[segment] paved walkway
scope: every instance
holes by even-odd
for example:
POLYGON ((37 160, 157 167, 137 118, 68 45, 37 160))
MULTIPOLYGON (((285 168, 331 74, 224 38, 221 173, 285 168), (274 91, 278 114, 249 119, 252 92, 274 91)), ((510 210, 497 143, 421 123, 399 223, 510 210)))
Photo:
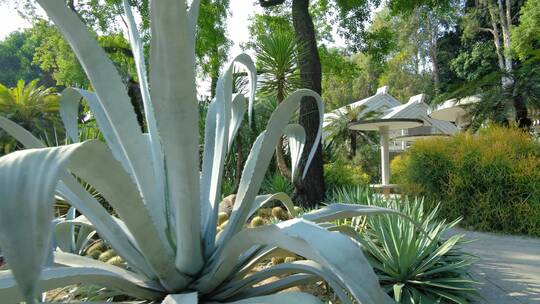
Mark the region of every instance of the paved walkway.
POLYGON ((483 284, 480 288, 480 294, 483 298, 475 303, 504 304, 525 304, 533 303, 540 304, 540 239, 466 231, 462 229, 454 229, 451 233, 465 234, 467 239, 476 241, 464 245, 464 251, 476 255, 479 259, 472 269, 472 277, 483 284))

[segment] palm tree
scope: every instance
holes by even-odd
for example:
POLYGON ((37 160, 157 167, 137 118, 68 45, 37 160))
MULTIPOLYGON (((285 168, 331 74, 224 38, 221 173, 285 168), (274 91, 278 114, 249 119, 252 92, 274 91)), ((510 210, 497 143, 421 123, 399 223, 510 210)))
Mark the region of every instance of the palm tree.
MULTIPOLYGON (((300 48, 295 39, 293 34, 289 32, 275 32, 270 35, 262 37, 257 43, 255 47, 257 54, 257 61, 259 73, 259 77, 260 92, 265 95, 270 95, 276 98, 278 104, 282 102, 285 97, 300 86, 300 77, 297 63, 301 55, 300 48)), ((283 176, 289 179, 291 178, 291 171, 286 162, 285 158, 283 138, 281 138, 275 148, 277 167, 283 176)))
MULTIPOLYGON (((27 83, 20 79, 15 87, 9 88, 0 83, 0 115, 10 119, 33 133, 39 137, 45 137, 55 134, 62 130, 55 130, 56 127, 60 125, 59 114, 59 103, 60 97, 53 88, 48 88, 38 85, 37 79, 27 83)), ((9 140, 2 136, 2 147, 7 153, 14 148, 14 143, 10 138, 9 140)))
POLYGON ((57 121, 59 108, 59 95, 55 92, 53 88, 47 88, 43 86, 38 86, 38 81, 37 79, 25 84, 24 80, 19 80, 16 87, 10 89, 0 83, 0 114, 5 116, 29 129, 34 129, 37 127, 44 126, 57 121))
POLYGON ((357 136, 360 135, 364 141, 374 144, 372 139, 365 133, 351 130, 349 128, 349 124, 358 121, 362 118, 363 119, 371 118, 378 113, 371 111, 364 114, 365 106, 360 106, 356 107, 346 106, 344 111, 339 110, 335 112, 336 116, 328 118, 329 123, 325 129, 327 141, 334 145, 341 145, 345 144, 348 146, 347 157, 350 161, 355 157, 357 148, 357 136))

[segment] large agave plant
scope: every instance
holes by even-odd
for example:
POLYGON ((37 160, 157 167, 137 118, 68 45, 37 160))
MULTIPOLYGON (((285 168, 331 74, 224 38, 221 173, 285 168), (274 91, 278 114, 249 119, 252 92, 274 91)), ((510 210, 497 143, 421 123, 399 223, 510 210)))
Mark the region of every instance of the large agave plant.
POLYGON ((116 290, 135 298, 172 303, 319 303, 314 296, 298 292, 277 293, 296 285, 325 280, 345 304, 353 298, 360 303, 386 303, 390 300, 381 289, 376 276, 355 241, 339 233, 327 231, 316 223, 373 212, 387 212, 382 209, 348 205, 335 205, 274 225, 245 229, 246 220, 271 199, 279 199, 289 206, 291 202, 284 194, 256 196, 278 140, 283 134, 289 135, 294 179, 304 175, 296 170, 304 144, 305 132, 299 125, 288 123, 304 95, 316 98, 322 115, 322 104, 319 96, 310 90, 299 90, 284 100, 273 113, 264 132, 256 139, 245 165, 232 214, 224 231, 216 234, 216 225, 225 156, 246 111, 244 95, 232 95, 232 72, 234 65, 243 65, 251 74, 251 92, 248 105, 251 109, 256 78, 252 61, 245 54, 236 57, 219 80, 216 97, 209 107, 205 125, 205 138, 201 169, 199 159, 197 102, 195 93, 194 36, 200 0, 193 0, 189 5, 183 0, 156 0, 151 2, 151 49, 148 81, 141 42, 128 2, 124 1, 126 18, 142 91, 148 133, 141 132, 124 86, 115 68, 75 14, 68 9, 63 0, 37 0, 69 42, 91 81, 94 92, 68 88, 62 94, 61 113, 68 134, 76 141, 78 103, 82 96, 89 105, 107 144, 96 140, 55 147, 47 147, 28 132, 4 118, 0 118, 0 126, 28 148, 0 158, 0 245, 10 270, 0 272, 0 297, 3 303, 36 302, 42 291, 74 284, 97 285, 116 290), (55 196, 61 197, 82 213, 97 232, 128 264, 128 270, 58 250, 51 261, 52 204, 55 196), (254 273, 253 269, 261 261, 282 251, 301 255, 306 260, 282 264, 254 273), (81 185, 78 180, 83 180, 104 197, 119 217, 111 215, 81 185), (270 276, 279 278, 269 282, 270 276))

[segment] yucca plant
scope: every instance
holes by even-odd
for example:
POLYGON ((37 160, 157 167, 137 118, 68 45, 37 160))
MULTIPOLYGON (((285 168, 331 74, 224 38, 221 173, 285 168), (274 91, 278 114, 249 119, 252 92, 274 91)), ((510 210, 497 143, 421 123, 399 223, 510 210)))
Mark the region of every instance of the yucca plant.
POLYGON ((368 218, 365 229, 360 235, 359 242, 363 245, 369 259, 380 279, 382 287, 399 303, 409 304, 418 303, 468 303, 476 293, 476 284, 467 273, 468 268, 474 261, 473 257, 461 251, 459 247, 464 242, 463 235, 448 236, 448 230, 457 225, 460 219, 449 222, 437 218, 438 206, 428 212, 424 208, 423 201, 419 199, 411 200, 401 198, 399 199, 373 199, 371 203, 378 206, 395 209, 407 215, 422 226, 422 230, 418 229, 409 221, 395 215, 384 215, 368 218))
MULTIPOLYGON (((7 303, 36 303, 41 291, 76 284, 97 285, 132 297, 154 302, 181 303, 320 303, 315 297, 301 292, 278 292, 294 286, 323 280, 329 284, 344 303, 351 303, 351 297, 360 303, 390 303, 390 299, 379 286, 378 279, 356 243, 345 235, 328 231, 315 223, 368 213, 385 213, 390 211, 382 208, 348 205, 335 205, 305 214, 300 218, 255 228, 245 228, 249 216, 271 199, 280 199, 290 206, 290 199, 284 194, 257 196, 278 139, 285 133, 289 138, 293 178, 301 178, 305 172, 296 172, 303 147, 303 129, 298 125, 288 123, 304 95, 317 99, 322 122, 323 109, 320 96, 310 90, 300 90, 293 93, 280 104, 272 115, 265 130, 257 138, 246 161, 232 213, 222 233, 216 233, 224 160, 246 111, 244 95, 232 95, 232 73, 234 65, 243 64, 251 74, 250 110, 256 81, 253 62, 245 54, 236 57, 218 80, 216 97, 209 106, 206 118, 202 169, 199 162, 198 115, 195 85, 194 35, 200 1, 194 0, 188 5, 184 0, 156 0, 151 2, 151 47, 148 81, 141 42, 128 1, 123 1, 142 94, 148 133, 141 133, 126 90, 114 66, 76 15, 60 0, 37 0, 59 28, 79 59, 96 92, 68 88, 62 94, 61 113, 67 132, 76 142, 78 103, 83 97, 91 109, 107 144, 96 140, 55 147, 47 147, 28 132, 6 119, 0 119, 0 126, 29 149, 15 152, 0 158, 0 247, 8 262, 9 270, 0 272, 0 299, 7 303), (49 261, 53 214, 52 207, 55 195, 65 199, 84 216, 97 232, 127 264, 127 269, 69 253, 54 252, 54 263, 49 261), (284 251, 301 256, 306 260, 281 264, 253 273, 259 262, 284 251), (80 184, 79 179, 90 185, 105 198, 114 211, 112 215, 80 184)), ((316 142, 321 141, 320 127, 316 142)))

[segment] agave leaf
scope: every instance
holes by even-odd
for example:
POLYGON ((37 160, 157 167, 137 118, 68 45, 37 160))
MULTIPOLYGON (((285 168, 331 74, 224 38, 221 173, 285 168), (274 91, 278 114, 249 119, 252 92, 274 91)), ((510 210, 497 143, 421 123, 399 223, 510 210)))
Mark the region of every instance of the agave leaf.
POLYGON ((408 217, 393 209, 371 206, 362 205, 354 204, 341 204, 335 203, 314 211, 302 215, 303 219, 317 223, 326 222, 330 222, 339 219, 347 218, 351 218, 359 216, 373 215, 392 214, 396 214, 408 217))
MULTIPOLYGON (((121 268, 98 261, 70 254, 62 253, 55 255, 55 261, 60 267, 47 268, 42 271, 40 277, 39 292, 75 284, 87 284, 98 285, 117 290, 130 295, 147 299, 154 299, 162 297, 164 291, 159 286, 144 278, 121 268)), ((18 289, 17 283, 10 271, 0 271, 0 298, 7 303, 17 303, 23 300, 22 296, 18 289)))
POLYGON ((255 198, 255 202, 252 208, 249 213, 248 218, 252 216, 260 209, 269 203, 277 200, 285 207, 292 216, 292 217, 296 217, 298 212, 294 209, 294 205, 290 197, 286 193, 280 192, 278 193, 272 194, 260 195, 255 198))
POLYGON ((11 136, 21 143, 24 146, 28 148, 44 148, 47 146, 38 139, 31 133, 14 122, 0 115, 0 128, 7 132, 11 136))
MULTIPOLYGON (((284 293, 280 293, 273 295, 258 297, 251 298, 232 302, 227 302, 227 304, 281 304, 285 303, 306 304, 321 304, 322 302, 318 299, 312 295, 306 293, 298 292, 286 292, 284 293)), ((220 304, 223 302, 205 302, 205 304, 220 304)))
POLYGON ((297 175, 297 171, 304 148, 306 139, 306 134, 304 129, 301 125, 297 124, 289 124, 285 130, 285 134, 288 138, 288 141, 290 152, 292 167, 291 165, 292 171, 292 180, 294 181, 297 175))
POLYGON ((238 95, 234 98, 238 100, 233 100, 232 94, 233 72, 235 64, 241 64, 246 68, 252 85, 248 105, 249 111, 251 111, 254 95, 254 84, 256 81, 256 72, 254 64, 250 57, 244 54, 241 54, 233 59, 228 65, 224 73, 219 77, 216 89, 216 97, 211 103, 208 110, 205 125, 205 138, 201 179, 201 192, 200 196, 203 220, 205 220, 203 228, 205 232, 203 239, 205 250, 205 256, 208 257, 213 251, 215 240, 219 199, 221 198, 221 187, 224 163, 229 146, 233 141, 241 121, 242 116, 241 105, 235 103, 241 103, 243 98, 238 95))
MULTIPOLYGON (((219 240, 218 247, 225 243, 234 235, 241 230, 253 205, 255 197, 260 188, 262 182, 267 168, 274 153, 275 147, 291 117, 299 106, 302 97, 307 96, 314 97, 317 101, 319 111, 324 112, 322 101, 319 95, 309 90, 298 90, 285 99, 277 108, 272 115, 267 125, 266 131, 261 133, 254 143, 246 162, 241 178, 235 203, 233 207, 232 215, 226 228, 219 240)), ((320 127, 314 145, 309 155, 308 164, 311 160, 320 139, 320 127)), ((218 248, 216 255, 220 254, 220 249, 218 248)))
POLYGON ((51 235, 51 222, 53 218, 52 204, 54 200, 55 189, 64 165, 72 154, 87 148, 91 144, 76 144, 54 148, 32 149, 18 151, 0 158, 0 191, 2 195, 0 202, 2 209, 0 216, 0 245, 23 295, 24 299, 29 303, 33 303, 38 295, 37 280, 48 253, 51 235), (21 225, 20 219, 25 219, 25 225, 21 225), (26 191, 29 187, 33 191, 26 191), (34 254, 21 254, 21 252, 28 253, 34 254))
POLYGON ((80 216, 75 219, 69 220, 65 219, 56 224, 54 230, 54 237, 59 247, 62 251, 71 253, 82 254, 82 251, 96 233, 92 224, 83 216, 80 216), (75 229, 76 225, 78 228, 77 232, 75 229))
POLYGON ((290 274, 284 277, 268 283, 250 288, 240 293, 230 300, 238 299, 236 300, 247 298, 265 296, 278 293, 280 291, 286 290, 290 288, 299 286, 304 285, 310 285, 315 283, 321 280, 320 278, 314 275, 308 274, 304 274, 301 273, 297 274, 290 274))
POLYGON ((176 294, 171 294, 166 297, 163 301, 162 304, 198 304, 198 296, 196 292, 192 292, 194 293, 176 294))
MULTIPOLYGON (((315 277, 315 282, 323 280, 329 284, 343 303, 351 303, 348 296, 344 291, 346 288, 339 278, 326 268, 316 262, 310 261, 298 261, 291 263, 280 264, 255 273, 246 278, 226 284, 219 289, 222 290, 211 298, 222 301, 232 297, 244 298, 248 296, 261 295, 267 292, 265 288, 256 289, 259 287, 251 288, 252 286, 272 277, 277 276, 288 275, 298 273, 309 274, 315 277)), ((277 286, 270 288, 276 291, 280 291, 281 289, 276 290, 277 286)))
POLYGON ((127 261, 130 266, 140 273, 144 273, 147 277, 152 278, 156 277, 155 273, 142 255, 137 243, 130 232, 122 221, 116 218, 111 216, 103 206, 82 187, 74 177, 66 172, 58 186, 57 192, 62 197, 83 214, 93 223, 96 230, 101 238, 105 239, 115 251, 127 261))
POLYGON ((167 198, 174 212, 175 223, 176 251, 176 267, 183 272, 189 274, 194 274, 200 271, 204 263, 203 259, 201 241, 201 214, 199 192, 198 112, 195 82, 195 57, 185 2, 176 0, 163 0, 150 2, 152 21, 151 25, 150 82, 152 88, 151 95, 164 154, 165 158, 167 198))
MULTIPOLYGON (((86 99, 95 115, 102 113, 107 123, 100 122, 100 127, 113 153, 126 169, 136 183, 148 205, 154 207, 152 210, 164 210, 159 208, 160 200, 159 193, 154 186, 156 181, 152 164, 148 159, 152 159, 150 147, 139 128, 133 108, 125 87, 115 67, 75 13, 68 8, 63 0, 39 0, 38 2, 58 27, 78 58, 95 90, 99 106, 92 107, 90 100, 86 99)), ((166 241, 164 228, 159 228, 158 234, 162 241, 166 241)), ((160 219, 164 216, 154 216, 156 223, 161 226, 166 226, 160 219)))
MULTIPOLYGON (((81 186, 70 174, 63 174, 64 181, 59 183, 57 193, 89 217, 91 221, 97 224, 97 230, 102 237, 108 241, 119 254, 125 258, 132 267, 150 277, 154 276, 147 264, 138 251, 132 244, 136 244, 127 230, 118 224, 119 220, 114 221, 103 207, 90 195, 81 186)), ((27 148, 42 148, 46 146, 29 132, 15 123, 8 119, 0 116, 0 127, 17 140, 27 148)))
POLYGON ((223 253, 211 271, 203 276, 198 285, 203 291, 214 289, 228 277, 234 267, 234 261, 244 252, 253 246, 263 244, 282 248, 314 261, 327 268, 342 280, 347 289, 356 300, 362 303, 389 303, 387 295, 383 293, 378 284, 378 280, 365 257, 357 244, 346 236, 328 231, 314 224, 301 219, 294 219, 273 225, 243 230, 226 244, 223 253), (357 270, 352 273, 351 269, 357 270))
MULTIPOLYGON (((136 68, 142 97, 149 136, 149 141, 151 146, 153 162, 153 166, 155 173, 156 181, 155 186, 159 191, 159 202, 165 202, 163 195, 165 192, 165 185, 163 179, 165 175, 164 162, 164 158, 160 140, 153 106, 151 101, 144 53, 144 49, 137 26, 134 19, 131 6, 129 4, 128 0, 124 0, 123 3, 127 21, 129 37, 132 48, 136 68)), ((164 205, 154 206, 151 209, 155 208, 160 212, 154 215, 155 219, 159 213, 162 217, 165 206, 164 205)))
POLYGON ((108 202, 115 210, 131 232, 144 256, 165 286, 172 289, 184 286, 188 280, 179 273, 174 266, 174 252, 160 238, 156 238, 157 230, 147 209, 141 198, 135 185, 118 162, 103 143, 96 142, 96 144, 89 146, 84 153, 72 156, 68 168, 72 172, 91 185, 106 198, 108 202))
POLYGON ((232 98, 232 103, 231 120, 229 128, 228 145, 228 149, 230 149, 240 126, 244 117, 246 110, 245 104, 246 100, 243 94, 237 94, 232 98))

